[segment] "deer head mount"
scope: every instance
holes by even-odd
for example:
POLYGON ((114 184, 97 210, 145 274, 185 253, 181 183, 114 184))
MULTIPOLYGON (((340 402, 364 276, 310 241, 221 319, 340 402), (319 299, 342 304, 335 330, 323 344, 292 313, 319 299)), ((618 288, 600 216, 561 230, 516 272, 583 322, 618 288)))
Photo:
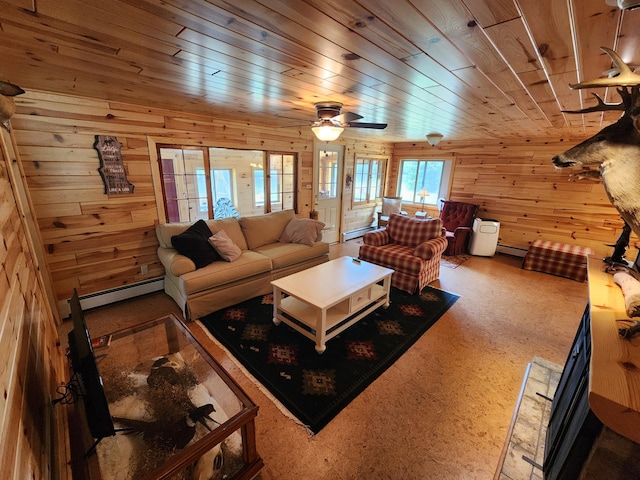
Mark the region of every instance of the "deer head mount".
MULTIPOLYGON (((595 135, 563 153, 553 157, 553 164, 558 168, 562 168, 579 165, 587 167, 594 166, 598 168, 595 174, 601 178, 606 194, 625 222, 639 238, 640 236, 640 76, 632 71, 613 50, 602 47, 621 73, 613 78, 602 78, 570 85, 572 89, 600 87, 619 87, 617 91, 621 97, 621 102, 617 104, 607 104, 598 95, 594 94, 598 102, 596 106, 566 113, 586 113, 599 111, 618 110, 624 112, 621 118, 615 123, 604 128, 595 135)), ((578 178, 595 175, 592 169, 571 176, 578 178)))

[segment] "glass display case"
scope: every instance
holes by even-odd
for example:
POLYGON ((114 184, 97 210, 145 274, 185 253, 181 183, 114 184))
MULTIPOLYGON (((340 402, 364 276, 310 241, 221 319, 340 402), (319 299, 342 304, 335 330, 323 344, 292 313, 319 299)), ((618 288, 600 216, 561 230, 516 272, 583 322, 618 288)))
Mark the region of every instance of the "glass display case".
POLYGON ((99 440, 91 457, 91 476, 104 480, 147 479, 247 479, 252 477, 264 466, 255 448, 255 420, 258 408, 224 370, 199 344, 184 325, 173 314, 165 317, 111 334, 103 346, 94 348, 110 411, 117 434, 99 440))

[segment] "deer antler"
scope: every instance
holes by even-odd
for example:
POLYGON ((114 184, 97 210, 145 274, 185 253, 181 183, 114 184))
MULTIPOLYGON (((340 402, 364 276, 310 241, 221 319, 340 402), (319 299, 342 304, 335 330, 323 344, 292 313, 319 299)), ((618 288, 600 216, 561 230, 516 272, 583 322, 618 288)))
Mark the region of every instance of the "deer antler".
POLYGON ((589 81, 568 85, 572 89, 578 89, 596 87, 627 86, 636 86, 640 85, 640 75, 633 72, 629 66, 622 60, 616 52, 606 47, 601 47, 601 49, 609 55, 615 65, 620 71, 619 75, 612 78, 600 78, 589 81))
POLYGON ((629 66, 623 61, 617 53, 605 46, 600 48, 610 56, 613 62, 620 72, 617 76, 610 78, 602 78, 568 85, 572 89, 579 89, 595 87, 611 87, 615 86, 622 87, 617 89, 623 101, 616 104, 605 103, 599 95, 593 93, 599 103, 595 106, 582 109, 569 111, 563 110, 563 113, 586 113, 602 111, 617 110, 627 112, 631 107, 633 103, 633 97, 639 95, 640 75, 633 72, 629 66), (633 87, 630 92, 629 87, 633 87))
POLYGON ((563 113, 571 113, 571 114, 596 112, 597 111, 602 111, 615 110, 626 111, 627 106, 624 97, 623 93, 627 91, 619 88, 618 91, 623 98, 623 102, 612 104, 604 102, 600 96, 596 93, 592 93, 596 98, 598 102, 598 105, 578 110, 573 110, 569 111, 565 110, 562 110, 563 113))

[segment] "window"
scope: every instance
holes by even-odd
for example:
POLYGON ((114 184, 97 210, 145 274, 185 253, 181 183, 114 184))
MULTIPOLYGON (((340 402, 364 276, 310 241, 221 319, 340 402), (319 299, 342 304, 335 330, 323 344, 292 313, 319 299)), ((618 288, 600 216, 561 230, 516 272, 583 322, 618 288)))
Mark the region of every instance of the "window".
POLYGON ((212 168, 210 172, 212 195, 214 203, 222 198, 226 198, 233 199, 233 181, 232 183, 233 173, 232 169, 222 169, 212 168))
POLYGON ((372 202, 382 197, 382 193, 384 173, 384 161, 380 159, 357 158, 355 166, 353 194, 353 203, 359 203, 372 202))
POLYGON ((262 167, 257 167, 253 167, 254 193, 254 205, 257 207, 264 207, 264 171, 262 167))
POLYGON ((296 172, 295 165, 295 154, 270 153, 268 157, 269 169, 269 197, 271 202, 269 211, 293 209, 295 205, 295 176, 296 172))
POLYGON ((436 205, 438 197, 445 196, 447 192, 443 191, 443 185, 447 185, 442 181, 449 175, 450 167, 450 161, 440 160, 401 160, 399 186, 399 194, 405 203, 436 205), (422 190, 426 190, 427 194, 423 199, 419 194, 422 190))
POLYGON ((215 204, 224 199, 225 205, 230 205, 241 215, 247 216, 256 215, 276 210, 295 209, 296 164, 297 160, 294 154, 206 147, 158 145, 158 153, 167 221, 171 222, 192 221, 199 219, 215 218, 215 204))
POLYGON ((321 153, 319 157, 318 172, 318 199, 321 200, 332 199, 337 197, 338 168, 338 152, 326 150, 321 153))
POLYGON ((194 221, 201 218, 209 218, 211 203, 207 195, 208 189, 207 185, 208 179, 205 173, 205 153, 202 149, 176 148, 160 148, 159 157, 167 218, 169 222, 188 221, 194 221))

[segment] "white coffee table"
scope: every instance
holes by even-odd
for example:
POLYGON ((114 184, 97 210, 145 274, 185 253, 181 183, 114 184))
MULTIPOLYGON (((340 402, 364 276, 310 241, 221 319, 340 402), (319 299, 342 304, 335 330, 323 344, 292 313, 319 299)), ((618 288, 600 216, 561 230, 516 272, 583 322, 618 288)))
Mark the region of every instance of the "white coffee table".
POLYGON ((273 286, 274 308, 274 323, 278 325, 283 322, 317 343, 315 348, 318 353, 325 352, 326 342, 379 307, 389 305, 389 295, 393 270, 349 257, 341 257, 271 282, 273 286), (288 294, 287 298, 282 298, 282 293, 288 294))

